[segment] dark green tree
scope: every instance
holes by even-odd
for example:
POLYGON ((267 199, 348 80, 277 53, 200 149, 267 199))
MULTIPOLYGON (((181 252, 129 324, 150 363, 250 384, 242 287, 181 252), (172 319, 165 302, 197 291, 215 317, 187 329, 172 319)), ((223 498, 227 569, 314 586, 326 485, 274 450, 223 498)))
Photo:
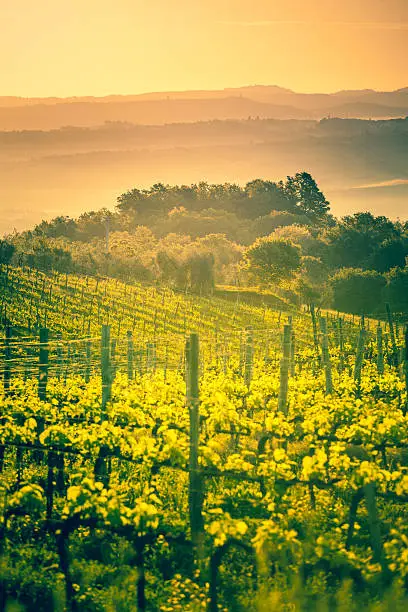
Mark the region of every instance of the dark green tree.
POLYGON ((331 277, 330 282, 333 298, 333 307, 340 311, 358 314, 372 314, 383 309, 383 300, 382 293, 386 285, 386 280, 383 275, 375 271, 347 268, 340 270, 331 277))
POLYGON ((283 211, 296 213, 296 200, 289 194, 275 183, 271 181, 256 179, 246 184, 245 189, 245 200, 241 200, 239 213, 243 216, 254 219, 263 216, 267 215, 273 211, 283 211))
POLYGON ((394 243, 401 242, 401 230, 384 216, 375 216, 368 212, 365 212, 343 217, 337 225, 326 232, 325 237, 328 243, 327 255, 329 265, 334 268, 343 267, 351 267, 365 269, 376 269, 381 272, 403 263, 402 246, 394 243))
POLYGON ((374 252, 370 260, 368 260, 368 267, 372 268, 380 272, 387 272, 394 268, 402 268, 405 266, 407 253, 408 253, 407 248, 403 241, 399 239, 394 239, 390 238, 383 241, 374 252))
POLYGON ((300 248, 288 240, 263 237, 256 240, 245 252, 244 258, 246 268, 251 275, 262 284, 274 283, 279 284, 283 279, 287 279, 291 277, 295 271, 299 269, 301 261, 300 252, 300 248))
POLYGON ((300 172, 292 176, 288 176, 286 182, 280 182, 280 186, 286 195, 294 204, 296 210, 301 213, 306 215, 312 220, 316 222, 321 222, 329 220, 328 214, 330 209, 330 204, 318 187, 316 182, 310 174, 306 172, 300 172))
POLYGON ((0 239, 0 264, 9 264, 11 260, 16 249, 14 244, 4 239, 0 239))
POLYGON ((190 289, 195 292, 208 293, 214 286, 214 256, 209 252, 194 252, 189 255, 184 264, 187 273, 187 277, 190 289))
POLYGON ((397 268, 392 269, 386 276, 387 278, 387 286, 385 290, 385 300, 390 303, 391 307, 394 312, 401 312, 408 313, 408 267, 403 269, 397 268))

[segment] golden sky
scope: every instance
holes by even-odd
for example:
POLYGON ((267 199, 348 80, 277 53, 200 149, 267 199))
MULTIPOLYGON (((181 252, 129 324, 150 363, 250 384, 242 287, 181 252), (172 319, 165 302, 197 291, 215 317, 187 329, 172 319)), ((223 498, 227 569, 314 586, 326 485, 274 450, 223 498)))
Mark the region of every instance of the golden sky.
POLYGON ((408 0, 0 0, 0 95, 47 96, 97 95, 192 89, 212 89, 250 84, 276 84, 299 91, 333 91, 341 89, 368 88, 388 90, 408 86, 408 0))

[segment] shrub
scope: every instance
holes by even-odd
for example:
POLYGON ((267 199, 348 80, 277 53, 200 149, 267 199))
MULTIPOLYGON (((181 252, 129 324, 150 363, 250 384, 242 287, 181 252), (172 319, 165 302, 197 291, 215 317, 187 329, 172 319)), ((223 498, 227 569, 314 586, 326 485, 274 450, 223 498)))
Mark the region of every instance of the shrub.
POLYGON ((344 268, 332 276, 330 280, 331 288, 333 292, 333 307, 338 310, 358 314, 371 314, 381 309, 382 299, 382 293, 386 283, 385 277, 381 274, 375 271, 365 271, 358 269, 348 268, 344 268))

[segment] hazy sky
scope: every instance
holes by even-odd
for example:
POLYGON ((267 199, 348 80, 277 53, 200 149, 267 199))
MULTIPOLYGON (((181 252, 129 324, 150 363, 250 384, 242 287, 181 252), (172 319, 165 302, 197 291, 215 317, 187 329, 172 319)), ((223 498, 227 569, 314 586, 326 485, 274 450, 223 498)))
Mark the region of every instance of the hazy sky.
POLYGON ((0 95, 45 96, 95 95, 206 88, 211 89, 248 84, 276 84, 300 91, 331 91, 347 88, 393 89, 408 86, 408 0, 0 0, 0 95))

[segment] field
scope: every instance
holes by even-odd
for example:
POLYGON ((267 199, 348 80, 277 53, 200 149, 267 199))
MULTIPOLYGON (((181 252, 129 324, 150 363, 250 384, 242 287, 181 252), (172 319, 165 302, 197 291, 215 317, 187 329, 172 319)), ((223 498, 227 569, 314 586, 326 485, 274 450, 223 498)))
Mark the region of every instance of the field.
POLYGON ((0 273, 2 319, 0 404, 1 582, 1 610, 155 611, 196 610, 405 610, 408 603, 408 544, 407 509, 408 493, 407 348, 405 331, 394 323, 391 311, 386 321, 359 320, 329 312, 272 310, 266 303, 253 305, 237 294, 236 300, 180 294, 159 286, 126 285, 111 279, 83 278, 57 273, 48 276, 26 268, 2 267, 0 273))

